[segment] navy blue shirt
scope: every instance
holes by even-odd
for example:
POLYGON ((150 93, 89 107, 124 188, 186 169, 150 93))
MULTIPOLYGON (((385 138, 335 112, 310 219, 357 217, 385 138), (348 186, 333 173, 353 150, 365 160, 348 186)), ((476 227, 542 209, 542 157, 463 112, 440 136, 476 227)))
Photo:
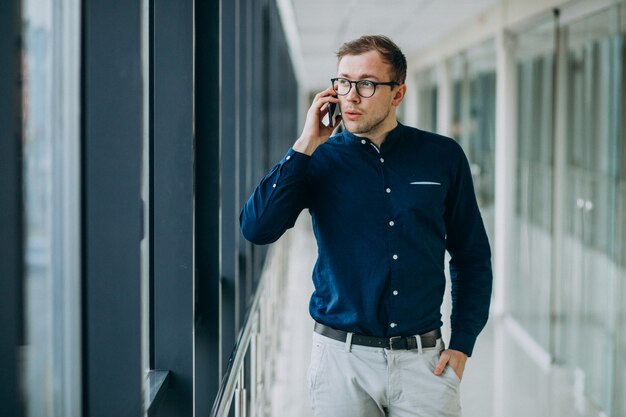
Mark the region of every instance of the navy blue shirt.
POLYGON ((275 241, 292 226, 303 209, 309 209, 318 246, 318 258, 313 272, 314 290, 309 309, 314 320, 337 329, 377 337, 407 336, 424 333, 442 326, 440 309, 445 289, 444 258, 446 249, 451 254, 452 307, 450 348, 471 355, 476 338, 487 321, 492 285, 491 255, 488 241, 475 196, 468 162, 460 146, 452 139, 399 124, 387 136, 380 149, 367 138, 358 137, 346 131, 332 137, 310 156, 290 150, 260 183, 242 210, 240 221, 243 236, 255 244, 267 244, 275 241))

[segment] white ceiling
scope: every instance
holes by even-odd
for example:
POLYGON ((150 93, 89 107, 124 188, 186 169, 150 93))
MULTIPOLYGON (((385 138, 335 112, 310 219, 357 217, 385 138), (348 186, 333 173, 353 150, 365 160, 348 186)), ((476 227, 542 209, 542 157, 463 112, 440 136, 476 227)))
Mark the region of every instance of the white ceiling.
POLYGON ((350 0, 342 2, 335 0, 290 0, 286 7, 292 7, 286 17, 296 21, 286 23, 297 32, 295 52, 301 54, 301 70, 307 88, 314 90, 324 89, 329 83, 329 79, 336 74, 336 62, 335 53, 342 43, 365 34, 383 34, 392 38, 410 60, 422 48, 496 4, 500 0, 350 0))

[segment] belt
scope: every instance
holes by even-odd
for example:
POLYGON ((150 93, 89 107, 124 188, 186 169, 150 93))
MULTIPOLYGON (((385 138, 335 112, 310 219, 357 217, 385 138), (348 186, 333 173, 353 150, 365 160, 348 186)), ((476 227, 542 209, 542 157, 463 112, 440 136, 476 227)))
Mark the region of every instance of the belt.
MULTIPOLYGON (((421 338, 421 344, 423 348, 431 348, 437 346, 437 340, 441 338, 441 333, 440 329, 436 329, 421 335, 415 336, 397 336, 389 338, 384 338, 374 337, 356 334, 352 334, 351 344, 394 350, 409 350, 418 348, 417 337, 421 338)), ((332 328, 316 322, 314 328, 315 332, 322 335, 341 342, 346 342, 349 333, 332 328)))

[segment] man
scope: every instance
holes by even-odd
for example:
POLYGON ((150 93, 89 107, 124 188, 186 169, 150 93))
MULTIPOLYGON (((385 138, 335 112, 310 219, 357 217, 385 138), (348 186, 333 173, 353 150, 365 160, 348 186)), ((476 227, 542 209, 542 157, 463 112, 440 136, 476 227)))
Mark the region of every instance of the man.
POLYGON ((492 280, 489 244, 475 198, 468 161, 455 140, 399 124, 395 112, 405 96, 406 59, 395 43, 385 36, 364 36, 343 45, 338 52, 338 74, 331 87, 317 94, 309 110, 302 133, 283 159, 263 179, 241 212, 241 226, 244 237, 257 244, 272 243, 293 225, 302 209, 309 208, 318 245, 318 259, 313 272, 315 290, 310 302, 310 313, 316 322, 309 377, 311 400, 316 416, 330 417, 411 416, 461 416, 459 386, 467 359, 488 317, 492 280), (444 256, 446 249, 451 256, 452 301, 450 349, 445 349, 439 330, 442 324, 440 309, 445 289, 444 256), (322 122, 331 102, 339 104, 345 131, 330 138, 333 129, 322 122))

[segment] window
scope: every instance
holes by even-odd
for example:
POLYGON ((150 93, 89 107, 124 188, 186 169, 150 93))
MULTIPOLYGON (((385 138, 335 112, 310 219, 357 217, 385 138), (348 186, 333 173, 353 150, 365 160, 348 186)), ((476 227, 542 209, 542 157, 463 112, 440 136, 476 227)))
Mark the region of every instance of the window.
POLYGON ((429 131, 437 131, 437 125, 438 91, 434 70, 435 69, 427 69, 422 71, 417 75, 418 97, 418 128, 429 131))
POLYGON ((562 21, 549 20, 517 36, 517 143, 516 207, 513 276, 507 283, 513 315, 546 351, 575 374, 589 403, 586 407, 612 415, 624 415, 623 390, 626 372, 623 314, 625 275, 623 264, 624 242, 624 167, 623 163, 624 35, 619 7, 612 7, 562 21), (555 43, 555 30, 559 33, 560 44, 555 43))
POLYGON ((612 400, 614 389, 614 372, 624 371, 616 366, 616 342, 614 338, 618 305, 621 301, 617 295, 620 276, 618 254, 620 244, 617 237, 619 209, 619 131, 621 120, 620 102, 623 98, 621 50, 622 37, 617 26, 617 8, 609 8, 574 21, 561 28, 567 40, 564 60, 566 89, 564 93, 566 122, 564 158, 563 189, 559 196, 563 209, 557 218, 562 222, 563 235, 557 235, 563 249, 557 286, 561 310, 557 324, 559 348, 555 350, 560 359, 583 374, 585 379, 585 393, 596 407, 614 416, 612 400))
POLYGON ((23 376, 27 416, 79 416, 81 407, 80 294, 80 206, 79 86, 80 14, 79 1, 62 0, 60 5, 51 0, 24 0, 23 5, 23 151, 24 159, 23 172, 25 240, 24 313, 25 339, 23 376))
POLYGON ((516 295, 510 298, 510 308, 514 316, 547 352, 550 348, 550 304, 553 249, 551 236, 552 222, 553 146, 553 85, 554 24, 550 19, 519 35, 516 40, 517 86, 517 149, 516 172, 516 216, 514 224, 513 261, 513 277, 507 281, 507 293, 516 295))
POLYGON ((496 99, 495 46, 493 42, 486 42, 451 58, 449 63, 452 77, 452 105, 451 136, 457 140, 462 145, 471 165, 475 190, 490 241, 494 242, 493 234, 494 226, 493 209, 495 185, 495 109, 496 99))

